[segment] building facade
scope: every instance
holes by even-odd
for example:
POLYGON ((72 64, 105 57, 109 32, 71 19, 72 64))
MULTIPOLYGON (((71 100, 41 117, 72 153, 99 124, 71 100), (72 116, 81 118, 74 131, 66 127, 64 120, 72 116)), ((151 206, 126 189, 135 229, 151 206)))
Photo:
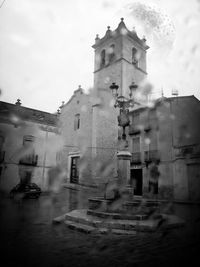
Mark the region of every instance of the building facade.
MULTIPOLYGON (((95 54, 94 67, 94 88, 86 95, 80 85, 69 101, 61 107, 60 123, 64 147, 59 156, 61 164, 67 171, 67 184, 98 185, 107 183, 118 178, 117 152, 120 148, 121 129, 119 129, 117 120, 118 110, 114 108, 114 101, 109 87, 113 82, 119 85, 119 95, 128 96, 129 92, 129 85, 133 82, 139 85, 138 89, 140 96, 144 93, 142 89, 147 75, 146 68, 146 55, 148 48, 145 38, 140 39, 134 30, 130 32, 124 23, 123 18, 117 27, 113 32, 109 26, 103 39, 97 35, 93 46, 95 54)), ((200 200, 199 190, 200 186, 199 131, 199 101, 194 96, 170 98, 163 97, 155 102, 151 109, 145 103, 144 98, 140 97, 140 101, 136 99, 135 105, 131 110, 130 116, 131 124, 127 132, 129 149, 132 154, 130 176, 135 195, 149 197, 155 196, 160 198, 186 200, 200 200)))
POLYGON ((129 149, 132 153, 131 166, 131 180, 134 185, 134 190, 136 195, 148 196, 153 194, 161 198, 196 201, 200 200, 200 138, 199 134, 200 128, 200 103, 198 99, 193 96, 180 97, 162 98, 156 101, 153 108, 144 108, 138 109, 130 113, 131 124, 129 128, 129 149))
POLYGON ((56 166, 56 153, 58 149, 59 133, 57 123, 58 119, 57 115, 25 107, 21 105, 20 100, 15 103, 17 104, 12 104, 0 101, 0 188, 2 191, 9 192, 15 185, 21 181, 34 182, 42 188, 42 190, 48 190, 48 172, 52 167, 56 166))

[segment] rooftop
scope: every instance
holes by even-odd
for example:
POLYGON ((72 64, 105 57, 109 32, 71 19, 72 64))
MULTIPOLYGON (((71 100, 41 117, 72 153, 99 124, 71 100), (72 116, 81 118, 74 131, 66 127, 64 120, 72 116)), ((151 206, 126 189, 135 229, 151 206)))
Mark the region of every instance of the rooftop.
POLYGON ((8 121, 12 121, 12 117, 15 116, 21 120, 34 122, 47 125, 56 126, 57 124, 57 120, 58 118, 56 114, 53 114, 39 110, 34 109, 21 106, 20 100, 17 100, 16 104, 7 103, 7 102, 0 101, 0 122, 4 121, 4 120, 8 121))

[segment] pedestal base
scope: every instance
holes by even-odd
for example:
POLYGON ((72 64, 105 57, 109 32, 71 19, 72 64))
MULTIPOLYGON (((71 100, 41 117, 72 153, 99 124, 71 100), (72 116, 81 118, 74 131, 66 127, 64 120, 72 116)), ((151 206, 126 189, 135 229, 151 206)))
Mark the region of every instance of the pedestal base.
POLYGON ((117 153, 118 163, 118 183, 120 195, 124 198, 128 200, 132 199, 133 197, 133 193, 134 193, 133 189, 130 185, 130 165, 131 153, 127 150, 122 150, 124 151, 120 151, 117 153))
POLYGON ((121 190, 120 194, 121 192, 121 197, 126 200, 133 200, 134 194, 134 188, 129 185, 127 185, 121 190))

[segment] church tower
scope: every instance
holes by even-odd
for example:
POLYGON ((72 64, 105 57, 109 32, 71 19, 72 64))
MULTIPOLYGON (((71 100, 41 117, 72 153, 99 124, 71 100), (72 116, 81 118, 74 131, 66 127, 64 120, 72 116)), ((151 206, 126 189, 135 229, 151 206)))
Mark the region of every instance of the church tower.
POLYGON ((149 48, 146 44, 146 38, 140 39, 137 35, 135 29, 129 31, 126 26, 122 17, 121 20, 116 30, 112 31, 109 26, 104 37, 100 39, 97 34, 95 41, 95 44, 92 46, 95 50, 94 78, 94 88, 108 89, 110 84, 114 82, 119 85, 120 90, 121 89, 122 93, 126 95, 129 89, 129 85, 134 82, 139 85, 141 81, 145 78, 147 74, 146 69, 146 50, 149 48))
MULTIPOLYGON (((120 111, 114 108, 113 98, 109 87, 114 81, 119 87, 119 94, 121 94, 128 97, 130 84, 134 82, 139 85, 145 78, 147 74, 146 71, 146 50, 149 48, 146 44, 146 38, 140 39, 137 35, 135 30, 131 31, 127 30, 123 17, 117 28, 113 31, 108 27, 104 37, 100 39, 98 35, 96 36, 95 43, 92 47, 95 49, 94 74, 94 89, 93 93, 94 95, 92 121, 92 150, 93 158, 97 159, 97 161, 107 163, 114 162, 117 149, 118 135, 118 129, 117 116, 120 111)), ((97 173, 93 173, 93 177, 96 177, 102 179, 97 173)))

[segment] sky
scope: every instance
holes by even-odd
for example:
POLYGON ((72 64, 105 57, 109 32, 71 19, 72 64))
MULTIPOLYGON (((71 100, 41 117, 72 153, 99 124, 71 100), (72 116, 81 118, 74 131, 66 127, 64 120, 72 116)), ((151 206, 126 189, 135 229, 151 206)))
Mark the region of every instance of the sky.
POLYGON ((179 95, 194 95, 200 99, 200 0, 123 0, 22 0, 0 0, 0 85, 1 91, 0 100, 13 103, 20 97, 23 106, 25 106, 50 112, 56 112, 62 101, 67 101, 80 84, 86 92, 93 86, 94 52, 92 47, 96 34, 104 37, 108 24, 113 31, 118 25, 122 16, 127 27, 132 30, 134 26, 140 38, 145 36, 150 47, 147 53, 147 64, 148 80, 153 86, 153 92, 154 96, 160 96, 162 89, 165 96, 171 96, 172 90, 178 90, 179 95))

